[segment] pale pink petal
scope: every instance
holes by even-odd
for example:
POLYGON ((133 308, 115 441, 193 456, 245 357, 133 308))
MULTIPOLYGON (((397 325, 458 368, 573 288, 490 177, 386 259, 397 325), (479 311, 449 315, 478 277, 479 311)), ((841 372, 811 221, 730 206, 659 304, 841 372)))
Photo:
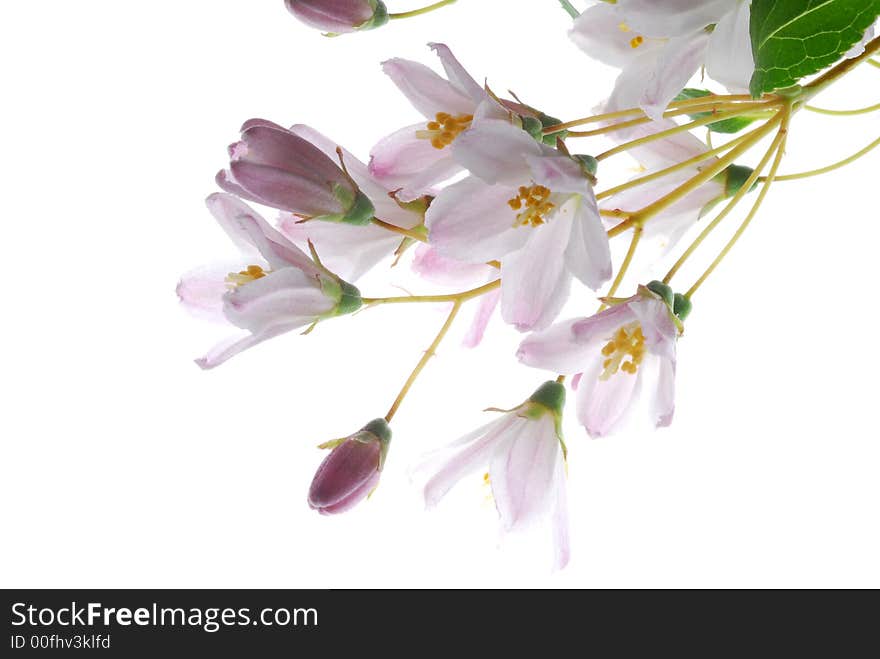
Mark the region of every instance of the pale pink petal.
POLYGON ((556 461, 562 450, 556 434, 554 419, 549 413, 536 420, 520 419, 520 428, 509 433, 509 440, 497 444, 489 468, 490 480, 494 499, 504 528, 509 531, 529 524, 548 511, 552 499, 556 461))
POLYGON ((481 343, 490 320, 499 304, 501 297, 501 291, 498 289, 481 296, 472 324, 463 340, 464 347, 471 348, 475 348, 481 343))
POLYGON ((658 56, 656 66, 650 78, 646 81, 639 105, 649 117, 656 120, 660 119, 669 104, 682 90, 700 67, 704 59, 709 37, 704 31, 697 34, 674 38, 668 41, 658 56))
POLYGON ((576 342, 585 346, 595 346, 606 341, 619 327, 636 319, 635 315, 631 309, 628 302, 614 305, 603 311, 587 318, 581 319, 572 326, 572 331, 576 342))
POLYGON ((428 281, 447 286, 476 286, 480 282, 484 282, 489 274, 496 269, 481 263, 473 264, 464 262, 442 255, 434 246, 422 244, 416 248, 412 264, 412 270, 428 281))
POLYGON ((289 239, 305 249, 310 239, 323 264, 332 272, 346 281, 354 282, 383 260, 390 256, 401 243, 401 236, 375 225, 361 226, 320 221, 301 222, 301 218, 288 214, 282 214, 279 218, 279 230, 289 239))
MULTIPOLYGON (((556 155, 548 155, 544 154, 538 155, 527 154, 525 158, 530 170, 532 179, 536 183, 544 186, 556 193, 567 194, 574 194, 587 197, 593 195, 590 183, 577 163, 569 157, 556 155)), ((553 154, 559 154, 555 150, 551 150, 553 154)))
POLYGON ((429 192, 437 184, 442 183, 461 171, 462 167, 453 159, 451 148, 436 149, 429 140, 419 138, 416 133, 425 129, 425 123, 404 128, 382 139, 372 148, 369 169, 370 174, 390 190, 399 190, 398 196, 403 202, 411 201, 429 192))
POLYGON ((195 360, 196 364, 201 368, 207 370, 212 369, 222 364, 234 356, 265 341, 287 332, 299 328, 295 326, 275 326, 268 331, 259 335, 249 334, 233 338, 215 346, 205 356, 195 360))
POLYGON ((416 468, 417 472, 432 474, 424 487, 424 496, 427 508, 433 507, 444 497, 453 486, 466 476, 488 465, 492 454, 497 444, 508 436, 512 427, 523 422, 514 415, 508 414, 469 433, 450 445, 426 455, 421 465, 416 468))
POLYGON ((485 91, 464 68, 446 45, 441 43, 428 43, 429 47, 437 54, 450 82, 453 86, 471 99, 475 105, 484 101, 488 97, 485 91))
POLYGON ((189 272, 182 276, 176 288, 176 292, 183 306, 189 311, 199 316, 214 320, 223 320, 223 298, 230 288, 225 278, 232 272, 238 272, 246 268, 250 263, 229 264, 202 267, 189 272))
POLYGON ((568 298, 572 276, 565 266, 565 254, 571 232, 571 224, 563 218, 552 216, 547 223, 536 228, 520 227, 519 231, 533 234, 527 244, 520 250, 505 257, 502 262, 502 290, 501 311, 503 319, 521 331, 540 329, 549 326, 561 310, 568 298))
POLYGON ((505 121, 495 120, 486 120, 461 134, 452 145, 452 152, 457 162, 476 176, 491 184, 502 183, 520 186, 530 180, 530 171, 525 159, 527 155, 540 156, 542 152, 541 147, 529 134, 505 121))
POLYGON ((592 290, 596 290, 612 276, 612 262, 608 237, 603 224, 595 197, 591 189, 588 195, 575 197, 574 201, 560 209, 558 215, 565 213, 571 214, 571 232, 565 254, 565 262, 570 272, 592 290))
POLYGON ((623 5, 627 22, 632 28, 656 37, 678 37, 701 31, 707 26, 717 23, 729 12, 735 8, 739 0, 627 0, 623 5))
POLYGON ((666 352, 667 348, 660 344, 674 344, 678 336, 678 330, 672 317, 669 308, 666 303, 654 297, 643 297, 639 296, 627 305, 640 323, 646 343, 653 352, 666 352))
POLYGON ((736 8, 719 21, 712 33, 706 55, 706 70, 709 76, 726 87, 731 93, 743 93, 748 92, 751 78, 755 69, 750 34, 750 1, 741 1, 736 8))
MULTIPOLYGON (((653 49, 642 52, 642 48, 639 48, 640 53, 624 68, 616 79, 614 88, 610 97, 604 108, 605 112, 613 112, 642 107, 643 95, 650 81, 654 77, 658 62, 660 49, 653 49)), ((636 133, 636 128, 615 130, 615 137, 624 140, 635 139, 636 133)), ((621 119, 618 124, 628 119, 621 119)))
POLYGON ((582 323, 583 319, 578 318, 559 322, 546 329, 531 334, 521 342, 517 352, 518 359, 525 365, 548 370, 558 374, 568 375, 579 372, 596 353, 596 347, 587 343, 581 343, 575 340, 574 328, 577 324, 582 323))
POLYGON ((570 560, 570 547, 567 486, 567 478, 564 458, 561 451, 557 452, 552 487, 554 499, 551 523, 553 531, 554 545, 554 567, 558 570, 564 569, 570 560))
POLYGON ((675 404, 675 375, 676 365, 674 359, 660 358, 658 362, 657 386, 652 403, 652 413, 654 417, 654 422, 657 427, 665 427, 670 425, 674 416, 675 404))
POLYGON ((482 263, 503 257, 521 248, 529 238, 530 232, 526 227, 513 227, 516 217, 507 202, 518 195, 516 188, 488 185, 476 177, 469 177, 444 189, 432 203, 426 215, 426 225, 429 230, 429 240, 442 254, 471 263, 482 263))
POLYGON ((382 66, 384 71, 392 80, 417 110, 427 118, 433 120, 438 113, 444 112, 455 115, 465 115, 472 114, 477 104, 469 97, 455 88, 452 84, 424 65, 410 60, 396 58, 384 62, 382 66))
POLYGON ((621 371, 604 381, 599 378, 602 369, 601 357, 594 362, 590 369, 585 371, 577 390, 577 405, 578 419, 590 436, 595 438, 606 436, 616 429, 624 418, 633 400, 637 397, 641 378, 641 368, 637 374, 629 374, 621 371))
POLYGON ((601 2, 583 11, 574 21, 574 25, 569 34, 574 43, 590 56, 606 64, 620 68, 626 67, 638 56, 648 51, 663 47, 660 42, 648 40, 635 49, 632 44, 633 37, 642 36, 633 32, 626 22, 625 14, 619 5, 601 2))
MULTIPOLYGON (((375 209, 375 215, 384 221, 400 227, 409 229, 419 224, 422 219, 419 213, 402 208, 389 194, 389 189, 378 182, 370 173, 367 165, 362 162, 349 152, 343 149, 344 164, 347 170, 361 191, 370 199, 375 209)), ((338 143, 306 125, 296 125, 291 128, 291 132, 306 139, 335 161, 338 160, 338 143)))

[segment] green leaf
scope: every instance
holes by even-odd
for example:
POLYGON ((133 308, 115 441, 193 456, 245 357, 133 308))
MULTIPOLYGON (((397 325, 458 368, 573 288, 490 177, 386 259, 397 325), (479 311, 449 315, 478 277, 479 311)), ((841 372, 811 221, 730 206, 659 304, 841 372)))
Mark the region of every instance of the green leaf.
MULTIPOLYGON (((755 119, 744 116, 720 120, 709 124, 706 127, 713 132, 731 134, 739 132, 755 121, 755 119)), ((713 95, 707 90, 687 88, 676 96, 674 100, 686 100, 696 98, 700 98, 713 95)), ((693 119, 699 119, 704 117, 711 116, 710 112, 688 114, 693 119)))
POLYGON ((755 66, 750 88, 753 97, 760 97, 763 93, 794 86, 803 78, 819 71, 834 63, 859 41, 880 13, 880 0, 752 0, 751 9, 750 30, 755 66))

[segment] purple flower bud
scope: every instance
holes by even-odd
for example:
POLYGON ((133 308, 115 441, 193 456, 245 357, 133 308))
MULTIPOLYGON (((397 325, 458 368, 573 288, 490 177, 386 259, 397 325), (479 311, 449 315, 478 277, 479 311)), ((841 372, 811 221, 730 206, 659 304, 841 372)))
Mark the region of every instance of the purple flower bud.
POLYGON ((244 199, 310 218, 364 225, 371 221, 374 211, 372 204, 340 166, 307 140, 276 124, 262 119, 251 119, 242 126, 240 141, 230 146, 230 167, 218 173, 216 180, 221 188, 244 199))
POLYGON ((383 25, 388 21, 388 12, 384 3, 380 0, 284 0, 288 10, 292 13, 301 21, 312 27, 331 33, 338 34, 373 28, 383 25))
POLYGON ((311 508, 324 515, 338 514, 347 511, 367 497, 378 484, 385 457, 391 437, 391 431, 385 419, 376 419, 356 433, 336 442, 331 442, 336 445, 318 468, 309 490, 308 501, 311 508))

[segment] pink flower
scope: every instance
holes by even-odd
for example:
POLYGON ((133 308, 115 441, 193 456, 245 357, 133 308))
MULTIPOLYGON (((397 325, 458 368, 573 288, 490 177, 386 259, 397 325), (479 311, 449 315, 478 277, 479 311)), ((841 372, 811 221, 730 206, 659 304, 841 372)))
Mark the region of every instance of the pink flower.
MULTIPOLYGON (((336 274, 348 281, 355 281, 398 248, 403 240, 400 235, 375 225, 359 226, 350 224, 313 221, 302 222, 302 217, 283 212, 279 220, 279 228, 283 234, 301 247, 311 241, 320 255, 323 263, 336 274)), ((423 224, 424 208, 419 208, 419 203, 401 204, 391 196, 391 192, 369 173, 367 166, 344 149, 342 155, 348 172, 361 191, 372 201, 377 218, 389 224, 406 229, 412 229, 423 224)), ((308 141, 329 157, 337 157, 337 143, 306 125, 295 125, 289 130, 294 134, 308 141)))
POLYGON ((551 517, 555 550, 555 565, 559 570, 566 565, 570 555, 568 530, 565 461, 565 449, 561 432, 561 420, 565 397, 565 387, 553 381, 544 384, 525 402, 496 420, 466 435, 447 447, 429 454, 416 470, 429 476, 424 487, 426 506, 433 507, 463 478, 488 466, 488 478, 503 527, 507 532, 527 527, 545 517, 551 517))
POLYGON ((301 21, 310 26, 334 34, 339 34, 368 29, 376 28, 388 22, 389 16, 385 4, 380 0, 285 0, 286 8, 301 21))
POLYGON ((594 290, 611 276, 612 269, 609 245, 590 181, 579 163, 555 150, 537 142, 527 133, 505 121, 485 120, 458 139, 453 149, 456 157, 473 175, 444 189, 433 202, 426 215, 430 243, 442 254, 468 263, 482 263, 497 259, 502 261, 502 286, 501 309, 504 320, 522 330, 547 327, 558 314, 568 297, 572 276, 594 290))
POLYGON ((312 481, 308 496, 309 506, 323 515, 339 514, 347 511, 365 499, 378 485, 391 437, 391 430, 385 419, 376 419, 357 432, 347 437, 324 444, 320 448, 332 448, 332 452, 323 460, 312 481))
POLYGON ((417 110, 424 115, 427 121, 403 128, 380 141, 371 151, 370 172, 390 188, 398 189, 401 200, 410 201, 431 192, 433 187, 461 171, 461 167, 452 156, 450 147, 462 133, 470 127, 482 103, 481 113, 502 117, 505 113, 493 102, 488 102, 489 96, 461 65, 446 45, 434 43, 429 45, 438 55, 447 75, 446 80, 421 63, 403 59, 392 59, 383 63, 383 69, 417 110))
POLYGON ((517 355, 524 364, 576 377, 578 419, 592 437, 606 436, 619 427, 641 393, 647 397, 654 423, 658 427, 670 425, 673 417, 677 340, 681 333, 681 319, 674 314, 672 306, 677 305, 681 318, 689 308, 689 303, 680 296, 673 297, 668 286, 652 282, 651 288, 661 292, 663 296, 643 286, 635 296, 591 317, 560 322, 544 331, 532 334, 521 343, 517 355))
POLYGON ((570 34, 575 43, 590 56, 622 70, 608 104, 607 112, 640 106, 652 119, 659 119, 667 106, 701 67, 705 66, 708 75, 734 92, 747 92, 754 67, 749 30, 750 2, 745 0, 620 0, 614 3, 599 2, 586 10, 577 18, 570 34))
POLYGON ((369 224, 375 212, 372 203, 341 168, 318 148, 301 137, 267 120, 253 119, 245 123, 241 130, 241 140, 228 148, 231 158, 229 168, 218 173, 216 181, 221 188, 244 199, 313 219, 361 225, 369 224))
POLYGON ((215 218, 245 256, 235 264, 225 268, 201 269, 184 276, 178 285, 177 292, 184 305, 203 313, 213 313, 246 332, 214 348, 205 356, 195 361, 204 369, 213 368, 242 351, 280 334, 316 323, 323 319, 352 312, 362 305, 358 290, 315 262, 271 226, 251 208, 232 195, 217 193, 208 197, 207 206, 215 218))

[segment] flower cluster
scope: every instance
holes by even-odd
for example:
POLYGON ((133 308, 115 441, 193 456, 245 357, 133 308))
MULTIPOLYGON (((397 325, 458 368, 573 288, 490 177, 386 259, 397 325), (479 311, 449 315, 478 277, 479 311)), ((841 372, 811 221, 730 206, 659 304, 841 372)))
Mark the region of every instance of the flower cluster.
MULTIPOLYGON (((516 357, 525 365, 554 375, 524 401, 450 446, 429 454, 417 470, 423 477, 425 502, 432 507, 461 479, 485 468, 502 525, 510 531, 546 518, 551 523, 557 568, 568 562, 566 451, 562 430, 567 382, 576 396, 576 418, 589 437, 606 437, 640 416, 656 427, 669 426, 674 414, 677 345, 692 307, 691 297, 743 233, 777 175, 792 115, 817 91, 809 85, 794 93, 746 96, 755 69, 748 0, 676 1, 623 0, 595 3, 580 14, 564 1, 574 17, 571 39, 592 57, 622 70, 601 114, 563 122, 541 109, 497 95, 468 72, 445 44, 430 44, 445 73, 402 58, 385 61, 383 69, 421 118, 377 141, 366 163, 308 125, 285 127, 263 119, 247 120, 215 180, 222 190, 206 199, 210 212, 242 253, 240 259, 184 275, 177 292, 188 308, 223 319, 241 332, 196 361, 209 370, 243 351, 289 331, 312 327, 367 306, 418 302, 450 304, 450 315, 388 412, 351 435, 320 445, 331 451, 317 471, 308 494, 308 504, 325 516, 348 511, 377 488, 391 442, 390 424, 415 380, 465 304, 479 302, 467 345, 477 346, 496 307, 503 322, 523 335, 516 357), (467 287, 450 295, 367 297, 354 285, 364 274, 410 251, 412 270, 423 279, 467 287), (706 237, 751 192, 760 188, 757 201, 733 240, 686 293, 676 293, 669 283, 706 237), (638 249, 651 241, 660 247, 643 266, 671 253, 696 224, 704 228, 663 279, 632 286, 629 296, 619 297, 638 249), (641 165, 636 177, 605 186, 602 162, 626 151, 641 165), (602 307, 574 318, 559 318, 577 286, 593 291, 602 307), (573 140, 595 136, 611 137, 616 146, 599 154, 572 153, 573 140), (701 67, 731 94, 684 87, 701 67), (737 164, 740 157, 767 137, 773 141, 755 168, 737 164), (615 266, 611 242, 619 235, 631 236, 625 258, 615 266), (249 203, 275 211, 277 220, 270 224, 249 203), (715 137, 704 141, 692 131, 704 127, 715 137)), ((286 0, 287 8, 305 23, 334 34, 374 28, 395 17, 380 0, 286 0)), ((878 48, 866 40, 845 55, 862 61, 878 48)), ((406 14, 415 15, 446 5, 448 1, 406 14)))

